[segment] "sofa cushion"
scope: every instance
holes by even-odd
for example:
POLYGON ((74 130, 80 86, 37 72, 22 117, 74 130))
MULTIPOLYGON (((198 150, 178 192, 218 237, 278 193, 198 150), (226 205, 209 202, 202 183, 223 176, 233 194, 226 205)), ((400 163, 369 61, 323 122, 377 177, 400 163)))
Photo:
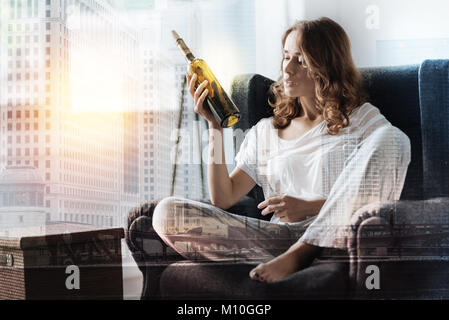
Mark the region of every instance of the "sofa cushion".
POLYGON ((348 290, 348 264, 344 262, 333 262, 316 264, 295 273, 283 280, 272 283, 260 283, 249 278, 249 272, 257 264, 225 262, 196 263, 191 261, 186 261, 170 265, 161 276, 160 284, 161 296, 164 299, 285 299, 326 299, 345 298, 348 290))

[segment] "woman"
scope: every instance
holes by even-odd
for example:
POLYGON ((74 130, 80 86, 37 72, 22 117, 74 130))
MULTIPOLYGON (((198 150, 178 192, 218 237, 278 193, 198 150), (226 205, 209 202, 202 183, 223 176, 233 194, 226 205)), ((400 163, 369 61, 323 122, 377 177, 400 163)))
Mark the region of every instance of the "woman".
POLYGON ((229 176, 224 157, 222 130, 210 111, 203 103, 208 93, 205 82, 196 87, 197 76, 188 77, 189 90, 194 99, 195 111, 208 120, 210 130, 208 180, 212 205, 179 198, 166 198, 154 209, 153 226, 163 240, 188 259, 200 255, 211 260, 241 259, 262 261, 250 274, 251 279, 266 282, 281 280, 310 264, 323 247, 344 248, 351 215, 365 204, 377 201, 399 200, 410 158, 410 143, 406 135, 389 123, 374 106, 365 102, 360 75, 353 62, 350 50, 350 41, 341 26, 327 18, 298 22, 285 32, 283 38, 282 78, 271 87, 275 100, 270 102, 275 116, 260 121, 248 131, 236 157, 237 166, 229 176), (270 222, 234 215, 225 211, 247 194, 257 184, 263 188, 265 199, 258 207, 263 215, 274 213, 270 222))

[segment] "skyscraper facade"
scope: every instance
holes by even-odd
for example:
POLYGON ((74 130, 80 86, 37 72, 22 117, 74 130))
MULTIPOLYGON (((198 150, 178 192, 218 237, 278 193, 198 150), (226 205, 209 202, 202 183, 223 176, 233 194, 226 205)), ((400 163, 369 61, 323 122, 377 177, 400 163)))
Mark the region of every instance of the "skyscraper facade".
POLYGON ((111 7, 101 0, 63 0, 10 0, 2 2, 1 91, 0 104, 2 136, 1 140, 0 163, 1 168, 12 165, 30 165, 38 169, 45 182, 45 206, 51 220, 62 220, 105 225, 120 225, 128 211, 138 200, 139 171, 138 128, 136 115, 122 113, 136 105, 136 38, 134 33, 121 23, 111 7), (105 72, 110 81, 103 81, 105 72))
POLYGON ((193 108, 192 100, 183 84, 185 78, 187 63, 171 35, 171 30, 189 30, 189 37, 197 41, 200 35, 198 31, 198 22, 191 7, 192 1, 188 1, 183 4, 157 1, 154 9, 149 11, 144 14, 140 13, 134 17, 142 22, 138 25, 141 60, 141 94, 143 111, 139 112, 142 131, 141 138, 141 201, 160 199, 171 194, 193 199, 203 199, 201 176, 199 161, 201 151, 198 147, 198 135, 193 108), (181 99, 183 106, 182 112, 179 116, 180 108, 181 99), (178 121, 180 116, 181 126, 178 133, 178 121), (176 144, 179 132, 180 138, 178 148, 176 144), (175 183, 172 189, 174 173, 175 171, 175 183))

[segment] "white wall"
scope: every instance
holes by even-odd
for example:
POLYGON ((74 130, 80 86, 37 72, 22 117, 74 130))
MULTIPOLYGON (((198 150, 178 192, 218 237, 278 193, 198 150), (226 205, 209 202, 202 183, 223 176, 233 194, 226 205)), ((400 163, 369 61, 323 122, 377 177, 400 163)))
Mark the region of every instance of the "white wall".
POLYGON ((415 44, 414 52, 402 51, 404 55, 403 63, 417 62, 425 58, 449 58, 449 52, 443 52, 439 49, 427 48, 421 44, 423 39, 438 39, 442 41, 449 38, 449 1, 445 0, 306 0, 306 18, 311 19, 326 15, 340 23, 347 32, 352 42, 354 60, 358 66, 375 66, 381 64, 395 64, 399 61, 398 57, 391 56, 390 62, 384 58, 380 60, 376 45, 377 41, 388 40, 396 40, 399 45, 415 44), (378 25, 372 22, 378 18, 378 25), (379 14, 376 18, 376 9, 379 14), (367 12, 371 7, 372 11, 367 12))
POLYGON ((277 79, 280 75, 280 70, 282 54, 282 49, 281 38, 285 30, 297 20, 305 19, 305 0, 255 0, 256 32, 256 72, 272 79, 277 79))

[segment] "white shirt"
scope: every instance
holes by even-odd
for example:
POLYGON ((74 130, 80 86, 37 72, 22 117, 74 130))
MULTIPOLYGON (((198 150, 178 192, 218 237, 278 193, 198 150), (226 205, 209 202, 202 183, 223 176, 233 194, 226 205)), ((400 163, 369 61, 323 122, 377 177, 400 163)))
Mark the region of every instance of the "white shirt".
MULTIPOLYGON (((407 136, 388 122, 378 109, 368 102, 355 109, 349 116, 350 125, 340 131, 338 135, 329 135, 326 131, 326 121, 322 122, 297 139, 287 140, 279 138, 278 131, 272 124, 272 117, 262 119, 248 131, 235 158, 237 166, 248 174, 263 190, 265 198, 285 194, 306 200, 327 199, 314 223, 309 228, 320 230, 313 234, 320 239, 309 239, 308 243, 322 246, 339 247, 343 246, 332 242, 328 235, 323 237, 320 233, 324 231, 323 226, 347 225, 353 212, 362 205, 375 201, 398 200, 404 183, 406 171, 410 160, 410 142, 407 136), (323 242, 323 238, 329 238, 323 242)), ((279 223, 278 219, 273 216, 272 222, 279 223)))

